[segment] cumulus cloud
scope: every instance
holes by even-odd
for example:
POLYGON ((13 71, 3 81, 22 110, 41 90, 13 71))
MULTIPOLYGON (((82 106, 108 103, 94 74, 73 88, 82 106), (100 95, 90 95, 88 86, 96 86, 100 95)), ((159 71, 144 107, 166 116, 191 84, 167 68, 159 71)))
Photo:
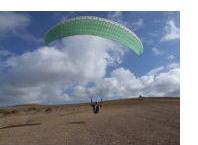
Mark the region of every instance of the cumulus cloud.
MULTIPOLYGON (((116 64, 120 63, 120 58, 124 55, 124 51, 121 46, 109 40, 97 37, 89 36, 72 36, 64 39, 60 41, 57 41, 55 45, 48 47, 42 47, 35 50, 31 52, 27 52, 21 55, 9 57, 4 63, 4 69, 0 73, 0 103, 7 102, 14 100, 18 97, 18 101, 27 101, 32 102, 38 101, 47 103, 52 102, 63 101, 65 97, 67 99, 71 96, 68 96, 64 89, 66 85, 71 83, 83 85, 89 82, 95 82, 104 77, 106 73, 107 66, 113 66, 116 64)), ((75 94, 72 95, 78 96, 79 93, 75 94)), ((81 89, 75 89, 79 91, 81 89)))
POLYGON ((136 77, 134 73, 127 69, 121 68, 116 69, 112 72, 110 77, 106 78, 104 78, 102 82, 98 85, 98 87, 95 91, 101 92, 105 97, 110 98, 131 98, 139 96, 140 94, 144 96, 179 96, 180 94, 180 70, 178 64, 170 64, 169 66, 156 68, 150 71, 146 74, 140 77, 136 77))
POLYGON ((163 71, 165 68, 164 66, 160 66, 160 67, 155 68, 151 70, 147 73, 147 75, 152 76, 153 76, 163 71))
POLYGON ((52 104, 57 103, 80 102, 88 101, 90 95, 97 95, 102 96, 106 99, 127 98, 136 97, 141 94, 145 96, 174 96, 179 95, 179 86, 180 82, 179 77, 179 64, 175 63, 153 69, 144 75, 139 77, 134 74, 133 71, 119 66, 126 49, 124 49, 119 45, 109 40, 93 36, 75 36, 71 37, 68 37, 56 42, 48 47, 41 47, 33 51, 18 55, 12 55, 3 60, 0 61, 0 105, 26 103, 45 103, 52 104), (114 68, 112 72, 107 76, 107 68, 110 66, 114 68))
POLYGON ((96 93, 100 94, 101 92, 103 97, 104 96, 110 99, 115 98, 120 98, 135 97, 132 95, 137 95, 139 89, 142 88, 142 85, 140 81, 134 74, 130 72, 130 70, 122 68, 117 68, 119 69, 116 69, 112 72, 110 77, 106 78, 103 79, 98 85, 96 89, 96 93))
POLYGON ((162 36, 161 41, 166 41, 175 40, 180 38, 180 29, 176 26, 174 21, 172 20, 168 20, 165 26, 165 30, 164 28, 165 32, 165 36, 164 34, 163 37, 162 36))

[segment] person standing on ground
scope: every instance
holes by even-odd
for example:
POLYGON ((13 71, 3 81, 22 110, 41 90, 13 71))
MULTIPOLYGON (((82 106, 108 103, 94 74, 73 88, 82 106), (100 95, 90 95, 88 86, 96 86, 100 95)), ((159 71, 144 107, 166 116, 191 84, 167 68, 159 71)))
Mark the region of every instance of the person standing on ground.
POLYGON ((91 97, 91 105, 93 109, 93 111, 95 114, 99 113, 99 111, 102 106, 102 98, 100 102, 97 101, 93 102, 92 99, 94 97, 91 97))

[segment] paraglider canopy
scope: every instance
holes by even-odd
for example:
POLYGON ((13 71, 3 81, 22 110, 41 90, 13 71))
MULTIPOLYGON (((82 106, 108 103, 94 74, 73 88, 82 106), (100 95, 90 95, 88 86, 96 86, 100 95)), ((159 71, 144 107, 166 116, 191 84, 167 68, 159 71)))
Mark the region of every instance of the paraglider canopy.
POLYGON ((106 19, 97 17, 89 16, 80 16, 82 17, 77 17, 69 19, 60 23, 56 25, 46 34, 45 41, 46 45, 47 45, 51 42, 57 39, 69 36, 78 35, 92 35, 101 37, 115 41, 132 50, 138 55, 142 54, 143 52, 143 46, 141 41, 134 32, 129 29, 126 27, 116 22, 106 19))

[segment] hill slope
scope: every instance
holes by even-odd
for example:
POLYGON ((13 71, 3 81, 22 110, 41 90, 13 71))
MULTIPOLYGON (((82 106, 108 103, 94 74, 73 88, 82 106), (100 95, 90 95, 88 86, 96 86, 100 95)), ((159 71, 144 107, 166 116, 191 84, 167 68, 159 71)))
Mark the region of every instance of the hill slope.
POLYGON ((28 145, 51 145, 55 144, 66 145, 112 145, 167 145, 179 145, 180 133, 180 104, 179 100, 171 99, 158 98, 156 99, 150 99, 140 100, 134 99, 111 101, 105 102, 99 114, 93 114, 92 109, 89 104, 63 105, 58 106, 30 105, 26 105, 11 107, 0 111, 0 145, 13 144, 28 145))

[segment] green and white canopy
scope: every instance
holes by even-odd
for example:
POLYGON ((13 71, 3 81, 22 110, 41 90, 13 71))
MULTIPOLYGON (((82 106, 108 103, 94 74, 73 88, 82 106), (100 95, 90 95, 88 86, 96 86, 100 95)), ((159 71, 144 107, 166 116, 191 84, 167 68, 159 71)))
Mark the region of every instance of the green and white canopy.
POLYGON ((66 20, 65 21, 58 24, 51 29, 47 34, 45 38, 45 42, 47 46, 50 42, 51 42, 57 39, 69 36, 78 35, 92 35, 101 37, 115 41, 132 50, 138 55, 142 54, 143 52, 143 46, 141 41, 134 32, 129 29, 126 27, 116 22, 106 19, 97 17, 89 16, 80 16, 82 17, 77 17, 66 20))

